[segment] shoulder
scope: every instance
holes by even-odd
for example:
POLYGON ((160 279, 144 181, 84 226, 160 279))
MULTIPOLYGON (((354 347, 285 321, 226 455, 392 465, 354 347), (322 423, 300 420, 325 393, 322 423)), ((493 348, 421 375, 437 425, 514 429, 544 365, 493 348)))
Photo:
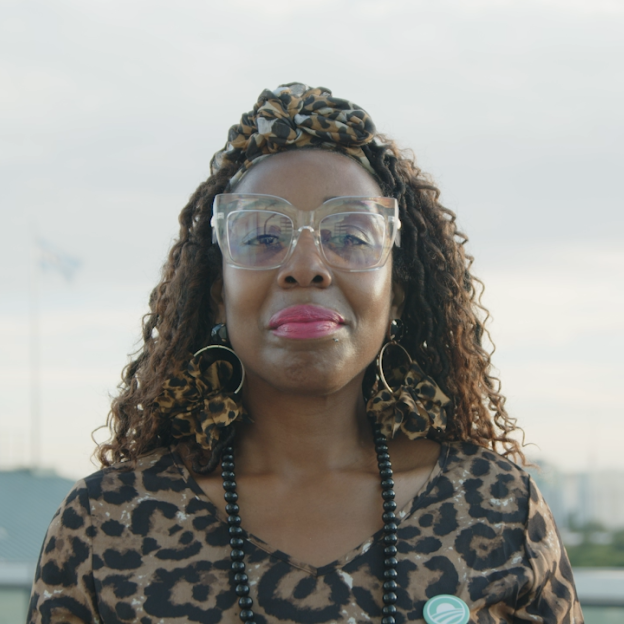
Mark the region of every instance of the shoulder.
POLYGON ((525 470, 513 462, 494 451, 469 442, 452 442, 444 444, 442 452, 447 454, 443 460, 445 464, 444 468, 445 472, 452 473, 463 480, 477 480, 490 481, 494 480, 502 484, 517 481, 524 483, 528 494, 529 488, 529 475, 525 470))
POLYGON ((189 482, 179 459, 168 448, 159 448, 141 457, 132 464, 123 462, 104 468, 79 481, 68 497, 76 496, 80 498, 84 507, 89 507, 91 513, 97 515, 105 510, 107 514, 116 508, 127 512, 147 501, 177 501, 181 492, 193 486, 189 482))
POLYGON ((439 479, 439 487, 445 489, 450 497, 453 496, 459 505, 464 508, 469 517, 491 525, 503 522, 508 526, 525 525, 528 519, 530 499, 532 487, 528 473, 516 464, 493 451, 470 443, 460 442, 451 442, 443 445, 440 458, 441 472, 439 479))

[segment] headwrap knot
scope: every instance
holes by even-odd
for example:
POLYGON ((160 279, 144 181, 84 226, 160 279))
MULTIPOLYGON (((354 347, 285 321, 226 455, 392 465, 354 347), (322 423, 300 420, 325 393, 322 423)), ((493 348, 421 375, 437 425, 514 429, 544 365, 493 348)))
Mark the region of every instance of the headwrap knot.
POLYGON ((252 111, 242 115, 240 123, 230 128, 226 147, 215 155, 211 164, 211 173, 215 175, 225 164, 234 163, 243 165, 232 179, 232 183, 239 181, 257 158, 294 148, 313 147, 338 150, 358 160, 371 174, 376 175, 361 147, 375 140, 376 128, 368 113, 352 102, 332 96, 331 91, 323 87, 313 88, 300 83, 290 83, 273 90, 265 89, 260 95, 252 111))

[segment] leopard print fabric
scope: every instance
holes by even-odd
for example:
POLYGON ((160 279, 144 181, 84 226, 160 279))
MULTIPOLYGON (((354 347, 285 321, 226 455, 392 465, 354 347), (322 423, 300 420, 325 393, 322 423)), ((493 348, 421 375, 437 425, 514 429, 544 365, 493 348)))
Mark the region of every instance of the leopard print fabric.
POLYGON ((231 363, 220 359, 214 360, 219 355, 211 350, 188 359, 183 368, 175 373, 165 382, 160 396, 155 399, 154 403, 162 420, 171 420, 171 430, 173 437, 180 438, 193 437, 202 448, 212 451, 218 442, 227 436, 226 429, 236 421, 250 421, 242 403, 232 394, 238 383, 237 376, 231 363))
MULTIPOLYGON (((78 483, 54 517, 43 545, 30 603, 28 623, 172 624, 238 622, 237 598, 230 584, 228 533, 226 520, 201 490, 176 455, 163 449, 141 459, 133 471, 107 468, 78 483)), ((570 567, 549 510, 529 475, 495 453, 470 444, 452 443, 443 446, 438 465, 419 494, 399 512, 397 623, 423 622, 423 608, 427 599, 440 594, 454 594, 468 603, 471 624, 519 623, 578 624, 583 622, 570 567)), ((252 535, 246 535, 246 560, 257 623, 361 624, 381 621, 383 570, 382 530, 361 545, 334 562, 319 569, 297 561, 252 535)))
MULTIPOLYGON (((385 375, 388 386, 376 391, 367 403, 367 415, 381 426, 381 431, 386 437, 393 438, 400 431, 412 440, 426 436, 433 427, 438 433, 446 429, 447 420, 445 408, 450 404, 450 400, 431 377, 427 376, 416 362, 406 364, 395 363, 385 375)), ((382 384, 377 380, 377 386, 382 384)))
POLYGON ((372 175, 377 176, 361 147, 374 140, 376 128, 368 113, 350 101, 334 97, 329 89, 321 87, 313 88, 301 83, 289 83, 272 90, 266 89, 261 93, 252 111, 242 115, 240 123, 231 127, 225 148, 215 154, 211 162, 211 173, 214 174, 228 163, 243 164, 229 183, 233 185, 239 181, 252 164, 269 155, 289 149, 311 147, 334 150, 339 145, 341 151, 359 161, 372 175))

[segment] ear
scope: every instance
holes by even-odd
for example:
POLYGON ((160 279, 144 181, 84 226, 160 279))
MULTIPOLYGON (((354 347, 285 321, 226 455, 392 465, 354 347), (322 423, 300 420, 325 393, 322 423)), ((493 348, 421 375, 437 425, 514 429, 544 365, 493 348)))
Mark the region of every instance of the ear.
POLYGON ((392 318, 390 319, 401 318, 403 312, 405 300, 405 291, 402 285, 394 281, 392 287, 392 291, 391 308, 390 313, 392 318))
POLYGON ((212 307, 215 313, 215 324, 226 322, 225 301, 225 295, 223 282, 223 278, 217 278, 212 284, 210 291, 212 307))

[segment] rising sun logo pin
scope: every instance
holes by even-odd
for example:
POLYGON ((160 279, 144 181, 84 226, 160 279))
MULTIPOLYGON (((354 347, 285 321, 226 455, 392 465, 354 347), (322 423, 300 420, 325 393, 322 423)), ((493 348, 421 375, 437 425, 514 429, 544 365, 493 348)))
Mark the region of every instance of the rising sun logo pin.
POLYGON ((443 594, 429 599, 425 605, 423 615, 427 624, 467 624, 470 616, 470 612, 465 602, 456 596, 443 594))

